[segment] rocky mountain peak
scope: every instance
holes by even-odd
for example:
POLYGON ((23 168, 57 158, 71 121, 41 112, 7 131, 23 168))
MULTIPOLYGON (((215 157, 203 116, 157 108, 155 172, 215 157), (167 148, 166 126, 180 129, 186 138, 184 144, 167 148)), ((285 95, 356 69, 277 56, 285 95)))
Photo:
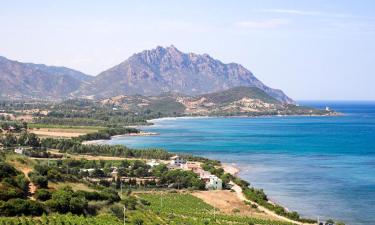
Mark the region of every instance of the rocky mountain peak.
POLYGON ((242 86, 257 87, 282 102, 289 103, 294 102, 285 95, 282 91, 270 88, 257 79, 251 72, 242 66, 234 63, 226 64, 206 54, 185 53, 178 50, 174 45, 166 47, 157 46, 153 49, 143 51, 132 56, 121 64, 99 74, 93 82, 82 89, 82 93, 86 95, 95 95, 99 97, 106 97, 123 94, 157 95, 166 92, 175 92, 190 95, 197 95, 224 90, 235 87, 242 86))

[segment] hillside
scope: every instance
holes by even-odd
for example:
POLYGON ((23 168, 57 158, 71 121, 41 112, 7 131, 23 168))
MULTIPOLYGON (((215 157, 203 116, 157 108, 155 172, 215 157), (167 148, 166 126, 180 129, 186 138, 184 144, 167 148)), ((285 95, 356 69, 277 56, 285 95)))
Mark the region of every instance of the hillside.
POLYGON ((239 64, 233 63, 225 64, 206 54, 201 55, 193 53, 183 53, 173 46, 164 48, 160 47, 135 54, 122 63, 107 70, 94 77, 90 76, 78 71, 64 67, 47 66, 42 64, 23 63, 0 57, 0 98, 28 98, 38 98, 54 100, 66 98, 93 98, 97 99, 108 98, 121 95, 166 96, 176 93, 182 95, 197 96, 209 93, 224 91, 236 87, 255 87, 280 102, 290 104, 294 104, 293 100, 287 96, 280 90, 270 88, 257 79, 251 72, 239 64))
POLYGON ((83 83, 90 81, 92 77, 75 70, 64 67, 47 66, 42 64, 23 63, 11 60, 4 57, 0 57, 0 96, 4 98, 34 98, 53 99, 57 99, 70 96, 71 93, 79 89, 83 83))
POLYGON ((207 54, 183 53, 173 46, 164 48, 160 47, 135 54, 120 64, 99 74, 93 81, 83 87, 79 93, 80 95, 93 96, 100 98, 122 95, 138 95, 153 96, 158 95, 164 92, 176 92, 194 96, 209 93, 221 91, 240 86, 257 87, 269 95, 283 103, 293 103, 293 101, 280 90, 270 88, 257 79, 251 72, 239 64, 233 63, 225 64, 213 58, 207 54))
POLYGON ((272 97, 257 87, 236 87, 227 90, 195 96, 194 97, 175 94, 165 94, 157 96, 125 95, 102 99, 101 104, 111 107, 120 108, 124 110, 142 114, 149 114, 169 116, 196 116, 219 115, 226 116, 245 115, 249 116, 268 115, 326 115, 332 113, 327 111, 314 109, 306 107, 302 107, 291 104, 285 104, 272 97))

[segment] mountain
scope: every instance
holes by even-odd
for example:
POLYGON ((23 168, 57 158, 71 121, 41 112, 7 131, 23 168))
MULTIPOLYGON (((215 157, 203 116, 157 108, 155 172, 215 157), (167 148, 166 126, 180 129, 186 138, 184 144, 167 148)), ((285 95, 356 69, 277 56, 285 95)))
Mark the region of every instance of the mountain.
POLYGON ((71 93, 77 90, 85 83, 89 82, 92 78, 92 76, 87 75, 78 71, 64 67, 47 66, 42 64, 23 63, 11 60, 0 56, 0 97, 17 98, 34 98, 53 99, 57 99, 70 96, 71 93))
POLYGON ((120 64, 99 74, 89 83, 83 86, 78 93, 82 95, 93 96, 99 98, 123 95, 131 95, 138 94, 148 96, 157 95, 164 92, 175 92, 194 96, 214 92, 226 90, 230 88, 241 86, 256 87, 283 103, 294 103, 294 101, 287 96, 280 90, 270 88, 257 79, 251 72, 239 64, 233 63, 225 64, 213 58, 206 54, 201 55, 192 53, 183 53, 173 46, 164 48, 160 47, 135 54, 120 64))
POLYGON ((248 116, 271 115, 333 115, 334 112, 293 105, 294 104, 285 104, 270 96, 262 90, 256 87, 234 87, 226 90, 192 97, 173 94, 165 94, 157 96, 129 95, 123 95, 102 99, 99 103, 112 108, 119 108, 136 113, 153 115, 157 117, 164 116, 210 116, 214 115, 227 116, 248 116))

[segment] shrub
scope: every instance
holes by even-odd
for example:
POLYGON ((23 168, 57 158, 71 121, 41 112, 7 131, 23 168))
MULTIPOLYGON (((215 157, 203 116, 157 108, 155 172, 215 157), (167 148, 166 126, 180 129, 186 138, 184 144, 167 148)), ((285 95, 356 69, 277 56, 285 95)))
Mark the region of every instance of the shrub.
POLYGON ((51 191, 49 191, 46 189, 38 189, 35 193, 35 195, 36 199, 37 199, 41 201, 45 201, 51 199, 51 195, 52 196, 50 192, 51 191))
POLYGON ((0 201, 0 215, 3 216, 14 216, 27 215, 38 216, 42 215, 45 211, 43 205, 35 201, 30 200, 18 199, 12 199, 6 202, 2 201, 0 201))
POLYGON ((47 188, 48 186, 48 181, 47 177, 38 175, 32 174, 32 176, 30 176, 30 178, 33 183, 40 188, 47 188))

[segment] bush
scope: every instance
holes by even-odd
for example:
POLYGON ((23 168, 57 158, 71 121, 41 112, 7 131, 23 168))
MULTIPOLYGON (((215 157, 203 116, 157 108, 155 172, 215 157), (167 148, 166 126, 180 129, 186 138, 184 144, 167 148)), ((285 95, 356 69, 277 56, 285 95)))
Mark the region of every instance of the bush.
POLYGON ((6 202, 2 201, 0 201, 0 215, 3 216, 16 216, 25 215, 38 216, 42 215, 45 211, 43 205, 35 201, 30 200, 16 199, 12 199, 6 202))
POLYGON ((49 191, 46 189, 38 189, 35 193, 35 195, 36 199, 37 199, 41 201, 45 201, 51 199, 51 195, 52 196, 50 192, 51 191, 49 191))
POLYGON ((137 198, 136 198, 133 196, 128 196, 128 197, 122 200, 122 203, 125 205, 126 209, 131 210, 135 210, 137 205, 137 198))
POLYGON ((123 207, 122 207, 118 205, 114 205, 110 207, 110 212, 115 216, 120 219, 123 219, 124 215, 124 211, 123 207))
POLYGON ((144 221, 140 218, 134 218, 132 222, 134 225, 143 225, 144 223, 144 221))
POLYGON ((47 188, 48 186, 48 181, 47 177, 39 175, 32 174, 30 177, 31 181, 37 186, 40 188, 47 188))
POLYGON ((24 192, 20 188, 12 186, 13 185, 4 182, 0 184, 0 200, 6 201, 10 199, 17 198, 23 198, 24 196, 24 192))

